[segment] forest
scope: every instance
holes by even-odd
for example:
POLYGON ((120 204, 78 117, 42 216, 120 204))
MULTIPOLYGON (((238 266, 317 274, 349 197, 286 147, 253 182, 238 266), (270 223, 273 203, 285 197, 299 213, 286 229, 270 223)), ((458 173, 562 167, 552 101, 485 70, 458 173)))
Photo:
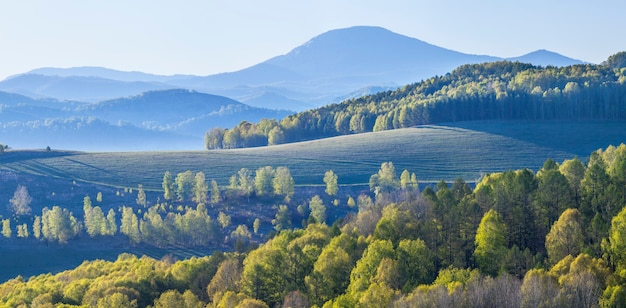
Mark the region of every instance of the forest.
MULTIPOLYGON (((340 176, 329 170, 324 177, 324 195, 309 196, 306 206, 291 203, 293 184, 285 169, 266 167, 253 172, 243 169, 233 176, 228 189, 215 196, 237 198, 241 203, 250 198, 270 198, 279 204, 267 242, 259 245, 239 245, 238 249, 180 261, 170 256, 159 260, 127 254, 120 255, 116 261, 86 261, 75 269, 27 278, 17 277, 0 285, 0 305, 11 307, 27 306, 60 307, 92 306, 99 307, 372 307, 598 307, 622 307, 626 305, 626 207, 626 144, 592 152, 587 162, 574 158, 558 163, 548 158, 538 171, 525 169, 486 174, 474 187, 460 178, 451 183, 440 182, 420 190, 415 175, 408 170, 397 171, 392 162, 383 163, 377 173, 371 175, 368 192, 355 196, 341 194, 340 176), (330 221, 326 215, 327 200, 338 200, 336 206, 355 208, 346 217, 330 221), (292 217, 307 217, 300 223, 293 223, 292 217)), ((210 199, 208 185, 195 190, 191 179, 202 176, 164 174, 164 194, 192 199, 198 196, 210 199)), ((89 232, 88 212, 98 218, 103 234, 112 229, 108 219, 85 199, 83 223, 89 232)), ((196 222, 209 228, 201 202, 195 207, 172 215, 203 217, 196 222)), ((152 217, 144 207, 144 216, 157 221, 172 216, 155 208, 152 217)), ((241 234, 258 227, 257 221, 237 227, 241 234)), ((223 214, 218 223, 229 220, 223 214)))
POLYGON ((577 65, 565 67, 539 67, 528 64, 507 61, 464 65, 443 76, 438 76, 394 90, 357 98, 288 116, 279 121, 264 119, 257 123, 243 121, 237 126, 229 129, 221 128, 210 129, 205 135, 205 149, 224 149, 272 145, 342 135, 410 127, 418 125, 463 121, 494 120, 588 120, 621 121, 626 119, 626 53, 622 52, 611 56, 601 65, 577 65))

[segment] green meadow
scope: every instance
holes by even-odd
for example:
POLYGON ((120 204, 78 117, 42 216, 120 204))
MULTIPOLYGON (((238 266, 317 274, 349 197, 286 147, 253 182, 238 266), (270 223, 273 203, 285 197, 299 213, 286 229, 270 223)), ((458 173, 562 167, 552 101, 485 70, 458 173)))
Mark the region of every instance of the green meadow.
POLYGON ((40 151, 9 151, 0 158, 0 169, 115 187, 135 187, 140 183, 148 190, 160 190, 164 171, 169 171, 174 174, 188 170, 204 172, 207 179, 215 179, 221 185, 227 185, 229 178, 241 168, 256 169, 265 165, 289 167, 297 185, 321 185, 324 172, 331 169, 338 175, 340 185, 355 185, 368 183, 370 175, 376 173, 382 162, 393 161, 399 174, 404 168, 417 174, 418 179, 424 183, 461 177, 471 183, 487 173, 523 168, 538 169, 548 157, 558 162, 577 156, 584 160, 593 150, 626 142, 626 123, 614 122, 577 122, 567 121, 533 122, 514 121, 510 122, 478 121, 456 123, 449 125, 431 125, 371 133, 343 136, 303 142, 266 147, 228 150, 164 152, 114 152, 90 153, 54 150, 50 152, 40 151))

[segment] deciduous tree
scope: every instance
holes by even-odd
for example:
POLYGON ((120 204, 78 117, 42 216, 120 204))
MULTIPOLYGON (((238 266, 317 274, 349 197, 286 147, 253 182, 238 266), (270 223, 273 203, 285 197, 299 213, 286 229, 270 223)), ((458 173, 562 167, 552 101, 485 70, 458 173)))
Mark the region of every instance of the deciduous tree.
POLYGON ((285 142, 285 136, 284 132, 279 126, 275 126, 275 127, 271 129, 268 135, 268 145, 274 145, 281 144, 285 142))
POLYGON ((546 237, 546 248, 550 262, 555 264, 566 256, 569 255, 576 256, 581 252, 583 245, 583 232, 582 219, 580 213, 575 209, 567 209, 553 225, 546 237))
POLYGON ((221 193, 218 185, 216 181, 215 180, 211 180, 211 202, 212 204, 216 204, 220 202, 221 200, 221 193))
POLYGON ((15 215, 29 215, 31 212, 30 204, 32 201, 32 197, 30 196, 26 187, 22 185, 18 185, 18 186, 13 196, 9 201, 11 206, 10 209, 15 215))
POLYGON ((246 168, 242 168, 237 172, 238 177, 238 181, 240 192, 241 190, 242 195, 247 197, 251 195, 255 188, 255 180, 250 170, 246 168))
POLYGON ((138 219, 136 215, 133 211, 133 207, 122 207, 122 215, 120 229, 120 233, 121 233, 127 236, 132 244, 136 244, 141 242, 141 236, 139 230, 139 223, 138 219))
POLYGON ((574 194, 574 198, 577 206, 579 205, 580 201, 580 188, 581 182, 584 176, 585 171, 585 167, 581 161, 576 157, 569 160, 565 160, 559 167, 559 171, 566 177, 571 188, 574 194))
POLYGON ((242 269, 240 261, 236 258, 232 258, 224 261, 220 264, 216 272, 207 288, 207 292, 210 299, 215 299, 216 295, 220 293, 224 293, 228 291, 239 292, 239 281, 241 277, 242 269))
POLYGON ((387 240, 374 240, 367 248, 363 254, 362 258, 357 262, 350 275, 350 283, 348 287, 348 293, 354 298, 360 298, 361 294, 367 290, 370 284, 370 279, 374 277, 381 261, 384 258, 394 258, 394 253, 393 244, 387 240))
POLYGON ((194 174, 189 170, 178 174, 175 181, 177 186, 176 192, 179 200, 184 201, 189 200, 192 198, 194 191, 194 185, 195 183, 194 178, 194 174))
POLYGON ((209 190, 208 185, 206 182, 205 176, 203 172, 199 172, 195 175, 193 187, 194 195, 194 196, 193 200, 198 203, 202 203, 206 202, 209 190))
POLYGON ((396 173, 395 168, 392 162, 385 162, 381 164, 381 167, 377 174, 370 176, 370 189, 373 191, 377 189, 381 192, 390 192, 401 186, 398 178, 396 173))
POLYGON ((7 238, 10 238, 12 234, 11 223, 10 219, 6 219, 2 220, 2 235, 7 238))
POLYGON ((325 192, 330 196, 334 196, 337 194, 338 190, 338 176, 331 170, 325 172, 324 179, 323 179, 326 186, 325 192))
POLYGON ((260 226, 261 223, 259 218, 256 218, 253 223, 253 231, 256 235, 258 233, 260 226))
POLYGON ((275 171, 273 181, 272 179, 273 193, 279 196, 284 196, 287 201, 293 196, 295 183, 289 169, 286 167, 278 167, 275 171))
POLYGON ((168 171, 166 171, 163 178, 162 187, 164 191, 164 199, 169 200, 173 199, 174 197, 175 190, 174 189, 174 182, 171 173, 168 171))
POLYGON ((45 238, 50 241, 57 241, 62 244, 66 244, 68 240, 76 236, 80 230, 80 225, 74 216, 67 209, 63 209, 58 206, 53 206, 52 210, 45 207, 42 211, 42 233, 45 238))
POLYGON ((28 238, 29 234, 28 229, 28 227, 26 223, 22 224, 17 225, 17 237, 20 238, 28 238))
POLYGON ((259 196, 271 195, 273 192, 272 182, 275 172, 275 170, 270 166, 266 166, 261 168, 257 169, 254 181, 255 192, 259 196))
POLYGON ((325 223, 326 221, 326 208, 323 203, 322 199, 318 196, 316 194, 309 202, 310 213, 310 217, 317 223, 325 223))
POLYGON ((39 216, 35 216, 33 224, 33 235, 36 239, 40 239, 41 235, 41 217, 39 216))
POLYGON ((478 228, 475 241, 476 247, 474 254, 479 269, 484 273, 493 276, 497 275, 506 252, 506 240, 505 236, 506 232, 506 227, 498 213, 494 210, 489 210, 483 217, 478 228))
POLYGON ((231 222, 231 216, 227 215, 221 211, 220 211, 218 215, 218 221, 223 229, 229 226, 231 222))
POLYGON ((608 255, 611 265, 616 268, 618 273, 626 269, 626 256, 624 253, 626 250, 626 206, 612 219, 608 239, 602 244, 604 252, 608 255))
POLYGON ((291 214, 287 206, 285 205, 280 205, 275 217, 272 221, 275 230, 278 231, 291 228, 292 221, 291 218, 291 214))
POLYGON ((139 205, 145 207, 147 206, 147 201, 146 194, 143 188, 143 186, 142 184, 138 184, 137 196, 136 201, 137 205, 139 205))
POLYGON ((558 292, 558 283, 556 278, 542 269, 530 269, 525 275, 521 286, 522 304, 523 307, 551 307, 555 305, 558 292))
POLYGON ((411 184, 411 176, 409 171, 405 169, 401 174, 400 179, 400 187, 403 189, 407 189, 411 184))

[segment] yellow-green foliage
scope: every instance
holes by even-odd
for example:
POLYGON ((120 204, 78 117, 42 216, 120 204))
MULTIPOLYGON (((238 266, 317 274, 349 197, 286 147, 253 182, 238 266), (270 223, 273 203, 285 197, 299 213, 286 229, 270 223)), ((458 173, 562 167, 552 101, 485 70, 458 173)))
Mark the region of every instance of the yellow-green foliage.
POLYGON ((217 254, 211 257, 193 258, 172 264, 147 257, 138 258, 129 254, 121 254, 115 262, 98 260, 85 262, 72 270, 65 271, 55 275, 48 274, 32 277, 26 281, 20 277, 8 281, 0 286, 0 306, 16 307, 22 304, 29 305, 38 305, 48 303, 55 305, 82 305, 92 307, 126 307, 151 305, 156 298, 162 297, 161 302, 169 301, 173 298, 182 300, 186 303, 192 303, 196 306, 205 306, 197 298, 206 298, 206 286, 214 274, 218 265, 224 258, 222 254, 217 254), (175 290, 182 289, 187 291, 182 294, 170 292, 165 295, 160 294, 170 289, 175 290))
MULTIPOLYGON (((621 307, 626 300, 623 252, 625 188, 621 172, 606 170, 626 163, 621 147, 595 153, 581 176, 575 159, 562 169, 554 162, 549 160, 537 174, 527 169, 485 176, 473 192, 460 180, 450 186, 441 180, 435 187, 425 188, 420 196, 403 189, 381 193, 374 203, 367 194, 359 197, 359 214, 347 218, 342 229, 312 222, 304 229, 282 230, 264 244, 245 254, 215 254, 210 257, 198 257, 175 262, 123 254, 114 262, 99 260, 85 262, 73 270, 24 279, 19 277, 0 284, 0 307, 36 306, 143 307, 150 305, 156 307, 273 307, 283 305, 329 307, 593 307, 621 307), (568 200, 573 209, 557 209, 548 220, 541 215, 548 213, 549 199, 537 196, 548 192, 550 186, 578 196, 568 200), (370 213, 368 222, 362 217, 365 212, 370 213), (575 193, 578 184, 581 194, 575 193)), ((208 218, 206 206, 200 204, 196 210, 188 208, 172 217, 186 231, 198 230, 191 224, 182 224, 186 215, 208 218)), ((249 237, 243 226, 234 235, 249 237)), ((146 217, 154 216, 149 209, 146 217)))

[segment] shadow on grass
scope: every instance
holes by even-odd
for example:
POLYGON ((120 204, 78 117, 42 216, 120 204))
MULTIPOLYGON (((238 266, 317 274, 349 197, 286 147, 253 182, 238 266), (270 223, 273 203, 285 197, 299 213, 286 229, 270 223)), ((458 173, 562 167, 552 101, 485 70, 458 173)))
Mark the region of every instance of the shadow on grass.
POLYGON ((59 157, 75 155, 79 154, 81 152, 69 151, 57 151, 35 150, 9 150, 0 155, 0 164, 7 163, 13 163, 28 160, 37 159, 41 159, 59 157))
POLYGON ((572 153, 580 157, 588 157, 590 153, 598 149, 613 145, 617 146, 622 143, 626 143, 626 122, 608 121, 471 121, 469 122, 461 122, 440 124, 450 127, 466 129, 503 136, 531 143, 558 151, 572 153))

